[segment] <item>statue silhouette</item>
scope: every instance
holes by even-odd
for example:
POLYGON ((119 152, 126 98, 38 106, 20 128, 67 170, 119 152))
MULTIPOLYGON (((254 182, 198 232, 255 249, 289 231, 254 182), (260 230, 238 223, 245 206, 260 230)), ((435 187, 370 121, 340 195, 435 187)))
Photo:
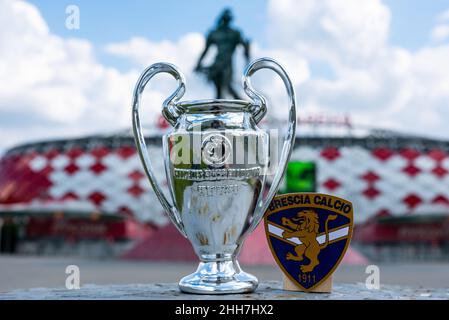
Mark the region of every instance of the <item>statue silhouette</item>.
POLYGON ((217 25, 214 29, 209 32, 206 39, 206 45, 198 61, 195 71, 203 73, 206 75, 207 79, 213 83, 216 89, 216 98, 219 99, 223 97, 223 91, 227 90, 234 99, 240 99, 232 84, 233 73, 232 58, 237 46, 242 45, 244 49, 244 54, 247 61, 249 64, 249 54, 250 45, 249 41, 244 39, 240 31, 233 29, 230 25, 233 18, 232 13, 230 9, 225 9, 218 18, 217 25), (209 49, 213 44, 217 49, 217 53, 214 61, 211 66, 206 67, 202 66, 202 61, 209 49))

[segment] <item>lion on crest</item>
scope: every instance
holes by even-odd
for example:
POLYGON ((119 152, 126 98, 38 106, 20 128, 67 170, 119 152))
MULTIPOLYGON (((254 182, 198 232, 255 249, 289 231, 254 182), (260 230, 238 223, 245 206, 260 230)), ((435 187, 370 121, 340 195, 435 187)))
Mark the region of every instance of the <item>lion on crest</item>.
POLYGON ((313 210, 303 210, 298 212, 296 216, 291 219, 283 217, 281 223, 294 231, 284 231, 281 236, 285 239, 296 237, 301 241, 300 245, 295 246, 294 250, 296 255, 290 252, 286 255, 286 260, 302 261, 306 257, 310 260, 309 264, 300 266, 300 270, 305 273, 313 271, 316 266, 319 265, 318 255, 322 249, 326 248, 329 242, 328 222, 336 219, 338 215, 329 215, 325 222, 325 242, 320 245, 317 240, 317 236, 319 228, 319 223, 318 214, 313 210))

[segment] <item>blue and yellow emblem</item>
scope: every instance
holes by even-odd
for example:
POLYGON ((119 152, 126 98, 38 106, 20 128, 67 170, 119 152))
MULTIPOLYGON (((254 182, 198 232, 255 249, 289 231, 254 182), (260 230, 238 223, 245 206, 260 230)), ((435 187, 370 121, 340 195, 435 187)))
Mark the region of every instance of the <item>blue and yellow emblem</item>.
POLYGON ((338 266, 348 248, 352 234, 353 226, 353 208, 352 203, 344 199, 324 194, 314 193, 291 193, 277 196, 273 199, 265 215, 265 229, 269 245, 275 260, 286 276, 304 291, 312 290, 328 278, 338 266))

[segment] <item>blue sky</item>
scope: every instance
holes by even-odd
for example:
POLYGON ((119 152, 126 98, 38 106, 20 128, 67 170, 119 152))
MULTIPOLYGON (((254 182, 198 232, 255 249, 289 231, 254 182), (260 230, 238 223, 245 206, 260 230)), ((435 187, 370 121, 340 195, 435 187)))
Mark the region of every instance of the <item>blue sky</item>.
MULTIPOLYGON (((219 12, 226 7, 234 8, 235 23, 249 38, 255 40, 262 45, 267 45, 267 32, 264 22, 267 18, 266 7, 267 1, 263 0, 234 1, 214 0, 197 0, 187 1, 177 0, 151 1, 145 0, 111 1, 102 0, 64 1, 29 0, 38 7, 49 26, 52 32, 63 37, 78 37, 87 39, 99 47, 111 42, 124 41, 134 36, 143 36, 154 41, 169 40, 176 40, 185 34, 191 32, 198 32, 205 33, 212 26, 219 12), (71 3, 80 6, 82 27, 78 30, 69 30, 64 27, 65 16, 65 7, 71 3)), ((441 12, 449 8, 449 0, 386 0, 382 2, 389 6, 392 16, 389 40, 390 44, 400 46, 413 51, 428 43, 429 34, 435 23, 435 17, 441 12)), ((96 53, 103 62, 122 67, 125 62, 105 55, 100 50, 96 53)))
MULTIPOLYGON (((115 1, 100 0, 96 1, 60 1, 34 0, 30 2, 38 7, 53 33, 66 37, 81 37, 89 40, 100 49, 104 45, 112 42, 125 41, 134 36, 142 36, 154 41, 171 40, 176 40, 185 34, 191 32, 199 32, 204 33, 212 27, 219 12, 226 7, 234 8, 235 24, 251 39, 257 40, 262 45, 266 43, 264 24, 266 17, 266 0, 241 1, 205 0, 182 1, 178 0, 151 1, 145 0, 115 1), (81 28, 77 30, 69 30, 63 25, 66 17, 65 9, 68 4, 79 5, 81 18, 81 28)), ((102 62, 123 69, 129 67, 126 60, 117 59, 98 50, 97 55, 102 62)))
MULTIPOLYGON (((49 26, 52 32, 63 37, 74 37, 88 39, 95 47, 95 53, 97 57, 103 64, 112 66, 122 71, 135 67, 135 62, 106 53, 102 48, 109 43, 125 41, 132 37, 139 36, 156 41, 170 40, 175 41, 187 33, 194 32, 206 33, 214 24, 216 17, 223 8, 228 7, 233 9, 235 17, 235 25, 242 30, 247 37, 258 42, 262 46, 269 46, 268 35, 266 27, 267 13, 267 0, 232 1, 216 0, 212 1, 204 0, 183 1, 179 0, 152 1, 144 0, 116 1, 97 0, 65 1, 31 0, 39 9, 49 26), (77 30, 69 30, 63 25, 66 17, 65 8, 71 4, 79 5, 81 15, 81 28, 77 30)), ((392 16, 388 41, 392 45, 400 46, 414 51, 429 43, 429 34, 435 24, 435 17, 449 7, 449 0, 434 0, 430 1, 414 0, 384 0, 383 3, 389 6, 392 16)), ((327 63, 310 61, 310 68, 314 76, 333 78, 334 73, 327 63)))
POLYGON ((99 44, 103 44, 116 41, 123 41, 133 36, 144 36, 156 41, 163 40, 174 40, 189 32, 204 32, 211 26, 220 10, 225 7, 232 7, 238 24, 247 32, 259 40, 263 40, 264 29, 259 27, 265 18, 266 0, 238 1, 219 1, 201 0, 187 1, 173 0, 155 1, 141 0, 119 1, 91 1, 87 0, 79 1, 61 1, 33 0, 29 2, 37 5, 53 32, 62 36, 74 36, 87 38, 99 44), (82 22, 82 27, 77 31, 71 31, 64 28, 65 9, 68 4, 74 4, 80 7, 82 22))
MULTIPOLYGON (((300 115, 350 115, 354 124, 449 139, 449 21, 449 0, 232 0, 151 1, 137 0, 122 1, 90 0, 51 1, 47 0, 0 0, 0 101, 0 148, 30 141, 116 131, 130 127, 129 108, 133 87, 141 71, 150 64, 162 60, 177 64, 186 75, 188 83, 185 99, 212 98, 212 87, 192 71, 204 44, 204 34, 214 26, 218 14, 225 7, 233 8, 235 18, 234 24, 252 41, 252 58, 270 56, 283 64, 293 80, 301 107, 300 115), (80 8, 80 30, 66 29, 66 7, 74 4, 80 8)), ((160 113, 160 106, 170 89, 171 82, 155 81, 146 93, 152 114, 148 122, 154 124, 160 113)), ((273 74, 261 77, 260 89, 274 105, 282 105, 286 90, 273 74)), ((239 76, 243 63, 237 60, 235 82, 242 91, 239 76)), ((268 116, 283 116, 282 108, 270 108, 268 116)))
POLYGON ((449 0, 432 0, 428 1, 414 0, 387 0, 383 2, 389 6, 393 17, 391 22, 390 41, 393 44, 402 46, 414 50, 427 43, 429 34, 430 31, 435 24, 435 17, 441 12, 448 9, 449 5, 449 0))

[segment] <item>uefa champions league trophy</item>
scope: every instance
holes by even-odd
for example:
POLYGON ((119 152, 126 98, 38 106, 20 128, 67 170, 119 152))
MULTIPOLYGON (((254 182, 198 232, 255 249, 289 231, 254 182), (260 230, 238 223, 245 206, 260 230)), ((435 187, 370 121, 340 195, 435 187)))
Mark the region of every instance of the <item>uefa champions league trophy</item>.
POLYGON ((134 91, 132 108, 133 130, 137 148, 147 176, 157 196, 172 222, 183 235, 188 238, 200 260, 197 271, 181 279, 179 285, 182 292, 204 294, 218 294, 252 292, 257 288, 258 278, 241 270, 237 258, 245 238, 256 228, 277 191, 291 153, 295 137, 296 119, 296 106, 294 90, 287 73, 274 59, 262 58, 251 63, 246 69, 243 76, 244 91, 253 101, 219 99, 213 100, 179 101, 185 92, 185 77, 174 65, 166 63, 156 63, 147 68, 139 78, 134 91), (153 76, 161 72, 169 73, 177 80, 178 86, 174 93, 163 103, 162 115, 174 128, 163 137, 163 152, 166 175, 170 192, 169 200, 165 197, 155 178, 141 126, 139 105, 141 95, 146 85, 153 76), (270 135, 256 126, 267 113, 266 99, 253 88, 249 79, 256 71, 264 68, 272 69, 281 77, 286 87, 289 99, 289 122, 279 157, 269 186, 268 177, 279 148, 270 148, 270 135))

